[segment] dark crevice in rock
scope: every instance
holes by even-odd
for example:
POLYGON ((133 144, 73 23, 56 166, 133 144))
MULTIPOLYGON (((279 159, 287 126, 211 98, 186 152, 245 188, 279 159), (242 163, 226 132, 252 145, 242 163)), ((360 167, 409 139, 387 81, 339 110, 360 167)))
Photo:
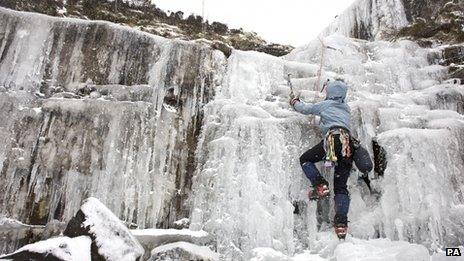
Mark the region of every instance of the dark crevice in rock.
POLYGON ((373 140, 372 143, 373 147, 374 159, 374 172, 379 176, 383 176, 385 170, 387 166, 386 150, 382 147, 379 144, 376 140, 373 140))
MULTIPOLYGON (((351 32, 351 36, 358 39, 368 40, 372 40, 373 39, 372 30, 370 29, 371 25, 367 24, 366 24, 360 19, 355 18, 354 20, 355 22, 354 27, 353 27, 351 32)), ((372 2, 368 0, 368 8, 369 12, 372 12, 372 2)))

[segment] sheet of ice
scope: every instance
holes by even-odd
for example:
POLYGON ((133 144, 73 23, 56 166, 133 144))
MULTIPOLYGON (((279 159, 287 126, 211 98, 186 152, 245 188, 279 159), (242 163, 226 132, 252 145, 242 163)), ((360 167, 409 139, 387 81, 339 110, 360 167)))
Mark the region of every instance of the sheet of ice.
MULTIPOLYGON (((323 240, 316 234, 318 221, 322 223, 322 230, 332 229, 323 222, 330 223, 333 215, 332 202, 318 207, 305 203, 305 188, 308 184, 303 176, 297 160, 300 154, 320 139, 320 132, 310 123, 312 118, 299 115, 287 108, 289 88, 285 86, 287 74, 292 72, 295 89, 311 103, 322 99, 316 95, 319 87, 315 83, 320 55, 320 43, 296 50, 286 57, 290 62, 251 52, 234 52, 229 59, 225 79, 214 100, 205 107, 205 121, 197 153, 199 167, 194 180, 191 230, 205 229, 218 241, 218 252, 225 257, 236 259, 250 259, 253 248, 262 247, 271 248, 290 257, 308 247, 326 258, 334 253, 336 245, 323 248, 323 240), (292 215, 294 208, 291 204, 298 205, 299 213, 292 215), (316 208, 320 214, 316 219, 316 208)), ((387 42, 381 41, 368 42, 349 38, 336 34, 324 38, 326 44, 337 50, 327 49, 321 79, 343 77, 350 87, 348 100, 352 110, 353 132, 372 153, 372 140, 377 139, 386 150, 388 164, 384 177, 373 176, 372 186, 380 193, 380 199, 370 195, 364 185, 358 182, 355 172, 348 182, 352 201, 350 214, 350 233, 356 237, 365 239, 381 237, 419 243, 433 251, 451 244, 462 245, 463 231, 459 227, 463 219, 457 207, 464 203, 462 170, 464 166, 462 154, 463 135, 462 94, 462 86, 441 83, 446 77, 446 68, 429 64, 428 55, 435 50, 422 48, 410 41, 387 42)), ((332 180, 331 172, 324 172, 328 180, 332 180)))
POLYGON ((25 251, 37 253, 44 254, 44 256, 50 255, 65 261, 91 261, 90 254, 91 239, 86 236, 81 236, 76 238, 62 237, 52 238, 44 241, 40 241, 36 243, 24 246, 13 253, 17 253, 25 251))
POLYGON ((382 182, 383 194, 380 202, 383 215, 383 232, 388 238, 395 239, 402 238, 423 244, 433 249, 444 247, 450 244, 463 244, 464 230, 459 227, 463 220, 464 216, 454 220, 455 205, 462 204, 462 196, 464 192, 464 179, 461 168, 463 164, 460 158, 457 138, 448 130, 443 129, 431 130, 401 128, 384 132, 379 135, 379 143, 387 150, 388 161, 392 162, 386 170, 384 178, 382 182))
POLYGON ((287 93, 280 95, 271 95, 285 79, 286 72, 300 70, 300 66, 291 63, 286 67, 281 59, 258 53, 236 51, 229 59, 227 78, 217 93, 215 100, 205 107, 205 121, 197 152, 199 164, 198 172, 193 183, 193 210, 190 228, 196 230, 203 229, 211 233, 217 242, 218 251, 227 258, 238 259, 247 259, 252 248, 259 247, 272 247, 286 253, 293 253, 295 248, 294 235, 293 200, 304 199, 307 182, 298 170, 296 163, 295 156, 308 146, 307 142, 314 139, 318 134, 317 129, 311 129, 307 124, 308 118, 298 117, 295 112, 288 110, 287 93))
MULTIPOLYGON (((325 49, 324 55, 322 75, 322 79, 332 78, 330 72, 335 72, 337 77, 343 78, 350 83, 350 90, 363 91, 382 94, 387 93, 402 92, 411 90, 424 89, 432 86, 438 81, 442 80, 447 72, 446 68, 438 65, 430 66, 428 62, 428 54, 435 51, 421 48, 415 43, 411 41, 403 40, 396 42, 375 41, 371 42, 355 39, 348 38, 339 34, 335 34, 323 38, 324 43, 334 49, 325 49)), ((286 59, 319 64, 321 61, 321 44, 317 39, 306 46, 296 49, 286 57, 286 59)))
POLYGON ((370 0, 357 0, 341 14, 335 17, 335 21, 330 24, 320 35, 325 36, 331 35, 335 33, 341 34, 345 36, 369 40, 380 40, 385 33, 405 27, 408 23, 402 0, 386 0, 382 1, 370 0))

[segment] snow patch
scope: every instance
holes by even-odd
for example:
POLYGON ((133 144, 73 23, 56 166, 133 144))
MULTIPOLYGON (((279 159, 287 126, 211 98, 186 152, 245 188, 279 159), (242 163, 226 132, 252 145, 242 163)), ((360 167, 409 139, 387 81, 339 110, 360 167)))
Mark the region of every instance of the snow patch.
POLYGON ((184 251, 190 255, 190 260, 197 260, 214 261, 219 260, 219 255, 211 250, 211 249, 205 246, 200 246, 196 245, 186 242, 177 242, 175 243, 167 244, 156 248, 151 251, 152 256, 162 255, 163 253, 172 252, 176 253, 177 252, 184 251))
POLYGON ((76 238, 62 237, 53 238, 43 241, 39 241, 39 242, 24 246, 13 253, 8 255, 7 256, 22 252, 30 252, 43 254, 45 256, 50 255, 58 258, 64 261, 91 261, 90 254, 91 239, 86 236, 81 236, 76 238))

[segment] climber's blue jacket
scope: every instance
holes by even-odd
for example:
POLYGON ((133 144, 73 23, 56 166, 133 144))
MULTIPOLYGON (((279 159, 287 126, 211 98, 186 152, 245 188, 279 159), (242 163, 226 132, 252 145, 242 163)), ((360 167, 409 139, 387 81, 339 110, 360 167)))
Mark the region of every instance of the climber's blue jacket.
POLYGON ((317 115, 321 117, 320 127, 325 135, 332 127, 343 127, 350 131, 350 109, 345 100, 347 92, 347 85, 340 81, 336 81, 332 82, 329 82, 327 88, 327 96, 324 101, 313 104, 305 103, 298 100, 294 105, 295 110, 303 114, 310 114, 317 115))

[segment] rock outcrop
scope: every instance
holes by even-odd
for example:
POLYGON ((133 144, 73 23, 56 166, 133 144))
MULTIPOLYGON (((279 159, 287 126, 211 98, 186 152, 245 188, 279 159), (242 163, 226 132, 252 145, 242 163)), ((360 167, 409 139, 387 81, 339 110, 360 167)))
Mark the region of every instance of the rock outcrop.
POLYGON ((175 40, 169 40, 105 22, 89 22, 73 19, 60 19, 37 14, 22 13, 0 8, 0 18, 3 22, 0 27, 1 41, 0 83, 6 90, 0 94, 0 162, 2 166, 0 178, 5 181, 0 184, 0 213, 28 224, 43 225, 54 219, 67 222, 88 195, 99 197, 118 217, 130 223, 137 223, 139 227, 169 227, 175 221, 187 216, 188 208, 184 203, 189 190, 193 173, 194 155, 203 114, 202 106, 210 100, 221 81, 225 58, 221 53, 203 45, 175 40), (174 90, 179 106, 174 114, 163 107, 164 96, 170 88, 174 90))
POLYGON ((91 239, 85 236, 75 237, 76 238, 62 237, 52 238, 47 240, 27 245, 10 254, 0 256, 0 260, 6 259, 7 260, 19 261, 30 260, 57 261, 90 261, 96 259, 91 259, 90 252, 91 239))
POLYGON ((74 237, 85 236, 91 238, 92 242, 90 250, 91 256, 91 260, 99 261, 140 260, 144 253, 144 249, 133 236, 125 225, 108 209, 100 201, 95 198, 87 198, 84 203, 76 214, 69 222, 63 234, 69 237, 74 237))
POLYGON ((193 231, 186 229, 145 229, 141 230, 131 230, 131 232, 141 245, 149 252, 155 248, 163 245, 178 242, 186 242, 191 243, 197 245, 205 245, 211 242, 211 238, 207 232, 203 231, 193 231))

